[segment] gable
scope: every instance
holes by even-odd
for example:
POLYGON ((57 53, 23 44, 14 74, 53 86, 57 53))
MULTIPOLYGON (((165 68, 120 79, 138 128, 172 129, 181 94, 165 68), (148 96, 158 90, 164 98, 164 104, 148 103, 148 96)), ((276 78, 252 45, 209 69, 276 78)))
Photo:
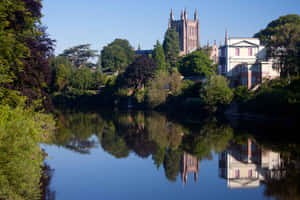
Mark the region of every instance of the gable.
POLYGON ((258 47, 258 45, 249 41, 245 40, 241 41, 231 44, 233 45, 230 46, 237 47, 258 47))

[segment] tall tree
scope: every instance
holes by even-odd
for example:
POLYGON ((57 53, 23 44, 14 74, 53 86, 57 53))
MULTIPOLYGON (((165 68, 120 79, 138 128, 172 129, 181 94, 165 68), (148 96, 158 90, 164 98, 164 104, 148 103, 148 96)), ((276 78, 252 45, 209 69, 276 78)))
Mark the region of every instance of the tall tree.
POLYGON ((34 99, 40 98, 45 99, 44 105, 50 104, 50 100, 46 92, 51 79, 51 73, 48 60, 53 54, 53 42, 45 32, 45 28, 41 26, 40 21, 42 4, 39 0, 24 0, 20 1, 14 0, 10 1, 1 1, 0 8, 0 101, 8 102, 12 102, 16 100, 18 90, 22 94, 28 97, 28 102, 30 102, 34 99))
POLYGON ((93 58, 97 56, 97 50, 93 50, 90 48, 90 44, 84 44, 76 46, 75 46, 71 48, 64 50, 62 54, 59 55, 62 56, 63 56, 68 58, 72 63, 72 64, 78 68, 84 66, 90 65, 88 62, 88 60, 93 58))
POLYGON ((201 51, 199 50, 187 55, 179 60, 177 65, 178 65, 179 72, 185 76, 205 76, 207 77, 215 72, 216 72, 216 68, 212 65, 212 60, 210 60, 205 51, 201 51))
POLYGON ((287 77, 291 75, 295 75, 300 73, 300 65, 299 67, 300 59, 300 15, 285 15, 287 16, 282 16, 268 24, 266 28, 255 34, 254 37, 261 39, 262 43, 266 45, 267 49, 267 55, 272 58, 274 58, 274 67, 280 71, 282 76, 287 77))
POLYGON ((158 40, 157 41, 157 42, 155 46, 154 47, 153 54, 152 52, 152 57, 156 63, 158 67, 158 71, 159 70, 165 71, 166 69, 166 65, 165 56, 163 48, 158 40))
POLYGON ((165 51, 166 60, 170 65, 171 67, 175 67, 176 65, 177 60, 179 56, 180 49, 179 42, 179 36, 178 32, 176 32, 175 28, 170 28, 166 31, 163 44, 164 53, 165 51))
POLYGON ((59 56, 52 59, 51 60, 52 76, 52 80, 51 87, 52 91, 60 91, 67 87, 70 83, 70 80, 72 75, 75 71, 76 68, 72 65, 72 63, 65 57, 59 56))
POLYGON ((127 66, 132 63, 133 59, 134 61, 135 54, 132 47, 127 40, 123 39, 115 39, 114 41, 107 46, 105 46, 101 52, 101 61, 103 69, 103 70, 107 70, 108 69, 113 72, 122 71, 124 71, 127 66))
POLYGON ((127 68, 124 76, 128 85, 128 86, 140 89, 144 88, 145 84, 152 78, 153 78, 154 73, 157 68, 157 66, 153 59, 146 55, 142 55, 142 56, 137 57, 133 63, 127 68))

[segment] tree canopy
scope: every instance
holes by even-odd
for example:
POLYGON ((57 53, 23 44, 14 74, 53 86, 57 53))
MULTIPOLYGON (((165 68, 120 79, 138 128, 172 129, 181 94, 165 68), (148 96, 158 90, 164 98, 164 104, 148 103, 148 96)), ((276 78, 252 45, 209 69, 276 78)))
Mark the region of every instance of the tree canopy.
POLYGON ((170 65, 171 67, 175 67, 176 65, 177 60, 179 56, 180 49, 179 42, 179 35, 174 28, 170 28, 166 31, 163 44, 164 53, 165 51, 166 60, 170 65))
POLYGON ((107 70, 108 69, 113 72, 116 72, 121 70, 125 70, 126 67, 134 61, 135 54, 132 47, 127 40, 123 39, 115 39, 113 42, 106 46, 105 46, 101 52, 101 61, 103 69, 103 70, 107 70))
POLYGON ((217 106, 229 104, 232 100, 233 98, 233 94, 232 90, 228 87, 229 84, 227 80, 224 76, 220 75, 213 75, 208 78, 203 87, 200 91, 200 96, 203 100, 212 110, 216 110, 217 106))
POLYGON ((66 57, 70 60, 72 64, 78 68, 84 66, 89 66, 88 60, 93 58, 97 56, 97 50, 94 50, 90 49, 90 44, 84 44, 76 46, 75 46, 71 48, 64 50, 62 54, 59 55, 62 56, 66 57))
POLYGON ((274 58, 274 67, 280 71, 282 76, 296 75, 300 73, 300 28, 300 15, 285 15, 287 16, 282 16, 268 24, 266 28, 255 34, 254 37, 261 39, 262 43, 266 45, 267 49, 267 53, 269 57, 274 58))
POLYGON ((46 29, 40 25, 41 10, 42 6, 40 1, 29 0, 23 1, 11 0, 13 1, 2 1, 0 5, 0 102, 8 102, 12 103, 17 101, 18 92, 28 97, 28 102, 41 97, 45 97, 43 102, 45 106, 50 104, 50 100, 46 92, 48 84, 50 84, 51 78, 51 72, 48 63, 48 58, 52 56, 53 52, 53 45, 54 41, 49 38, 45 31, 46 29))
POLYGON ((185 76, 203 76, 207 77, 214 73, 215 73, 216 69, 215 68, 212 64, 212 62, 204 51, 199 51, 199 50, 187 55, 181 59, 179 61, 177 65, 178 65, 179 72, 185 76))
POLYGON ((148 81, 152 78, 157 67, 157 66, 153 59, 146 55, 142 55, 142 56, 137 57, 133 63, 127 68, 124 76, 128 85, 128 86, 133 87, 138 89, 142 89, 148 81))

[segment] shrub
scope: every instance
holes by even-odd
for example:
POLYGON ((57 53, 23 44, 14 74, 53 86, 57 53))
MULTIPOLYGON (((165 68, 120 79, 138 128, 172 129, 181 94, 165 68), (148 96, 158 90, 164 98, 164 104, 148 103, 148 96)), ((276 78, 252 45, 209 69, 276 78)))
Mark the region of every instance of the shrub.
POLYGON ((224 76, 218 75, 211 75, 204 84, 200 91, 200 96, 204 102, 206 104, 214 111, 220 106, 228 104, 232 101, 233 97, 233 93, 231 89, 229 88, 229 84, 227 80, 224 76))

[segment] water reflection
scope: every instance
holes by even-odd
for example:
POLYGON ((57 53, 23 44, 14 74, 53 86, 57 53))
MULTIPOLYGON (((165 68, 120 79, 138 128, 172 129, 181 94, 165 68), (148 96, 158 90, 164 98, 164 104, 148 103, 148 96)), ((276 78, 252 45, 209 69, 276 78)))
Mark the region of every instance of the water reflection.
POLYGON ((223 152, 219 154, 219 173, 220 177, 227 179, 227 183, 228 187, 233 188, 241 188, 258 187, 261 181, 263 181, 267 178, 281 178, 281 168, 282 160, 279 153, 274 152, 269 150, 263 150, 249 138, 247 143, 243 145, 237 144, 232 145, 223 152))
POLYGON ((294 144, 291 149, 287 148, 281 154, 279 150, 273 151, 269 148, 263 147, 264 145, 251 134, 243 135, 244 130, 236 130, 232 128, 230 124, 218 121, 216 118, 209 118, 201 121, 201 123, 192 123, 179 122, 168 118, 162 114, 154 112, 146 113, 142 112, 122 113, 104 112, 100 114, 94 113, 71 113, 59 114, 59 126, 56 137, 51 144, 70 150, 83 155, 90 154, 92 149, 102 148, 103 150, 117 159, 130 157, 129 155, 134 154, 141 158, 152 158, 153 162, 153 167, 159 168, 163 167, 165 177, 171 182, 176 182, 179 176, 183 184, 191 184, 198 181, 201 161, 211 161, 216 153, 219 158, 218 166, 219 170, 219 177, 225 179, 229 188, 253 188, 264 185, 265 189, 264 196, 273 197, 280 199, 299 197, 299 166, 298 162, 299 154, 298 145, 294 144), (194 175, 194 181, 188 180, 190 175, 194 175))

